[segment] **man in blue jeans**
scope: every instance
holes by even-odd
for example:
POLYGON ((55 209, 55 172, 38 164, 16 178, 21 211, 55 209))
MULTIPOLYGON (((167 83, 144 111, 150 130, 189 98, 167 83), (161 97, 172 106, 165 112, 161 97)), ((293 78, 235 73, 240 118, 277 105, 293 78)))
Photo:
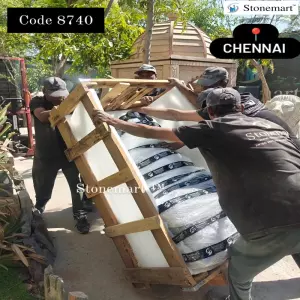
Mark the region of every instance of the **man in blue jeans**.
POLYGON ((240 233, 240 237, 235 241, 230 249, 230 255, 228 272, 229 278, 230 300, 251 300, 251 292, 252 282, 255 276, 287 255, 300 253, 300 151, 292 141, 287 131, 277 124, 261 118, 249 117, 242 113, 243 109, 240 94, 232 88, 216 88, 207 97, 206 103, 210 120, 204 120, 193 126, 183 126, 175 129, 155 127, 123 121, 115 118, 102 111, 94 111, 94 123, 104 122, 120 130, 136 136, 173 142, 182 142, 191 149, 198 148, 205 159, 211 172, 218 194, 221 207, 240 233))

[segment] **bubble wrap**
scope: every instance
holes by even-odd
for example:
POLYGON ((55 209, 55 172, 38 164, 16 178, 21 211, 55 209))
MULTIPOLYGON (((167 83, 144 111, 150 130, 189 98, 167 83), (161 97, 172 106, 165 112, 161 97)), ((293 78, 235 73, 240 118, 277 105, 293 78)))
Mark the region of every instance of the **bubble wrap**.
MULTIPOLYGON (((211 174, 202 168, 195 166, 190 159, 176 152, 159 146, 161 141, 136 137, 123 132, 121 138, 145 179, 148 186, 155 198, 156 206, 176 245, 183 256, 189 269, 193 275, 211 270, 224 262, 227 258, 227 249, 230 244, 237 236, 237 232, 234 226, 222 211, 211 175, 211 174)), ((139 118, 130 119, 131 122, 140 122, 139 118)))

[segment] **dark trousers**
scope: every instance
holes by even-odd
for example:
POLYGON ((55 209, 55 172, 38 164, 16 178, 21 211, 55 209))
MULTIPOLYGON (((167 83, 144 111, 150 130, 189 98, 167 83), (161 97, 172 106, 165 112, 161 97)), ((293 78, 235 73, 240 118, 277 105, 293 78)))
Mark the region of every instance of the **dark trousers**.
POLYGON ((47 203, 51 198, 54 185, 58 172, 61 169, 68 183, 71 192, 73 211, 74 216, 84 213, 83 206, 82 197, 82 193, 79 193, 77 189, 80 182, 79 173, 76 166, 74 162, 70 162, 64 157, 56 159, 39 159, 35 157, 33 163, 32 175, 33 179, 34 187, 36 195, 36 208, 44 208, 47 203))
POLYGON ((241 236, 229 249, 229 257, 230 255, 228 272, 230 293, 230 300, 252 300, 251 295, 251 290, 253 278, 258 274, 284 257, 288 255, 293 255, 300 252, 300 229, 293 229, 281 233, 265 235, 265 236, 258 237, 252 240, 246 240, 241 236))

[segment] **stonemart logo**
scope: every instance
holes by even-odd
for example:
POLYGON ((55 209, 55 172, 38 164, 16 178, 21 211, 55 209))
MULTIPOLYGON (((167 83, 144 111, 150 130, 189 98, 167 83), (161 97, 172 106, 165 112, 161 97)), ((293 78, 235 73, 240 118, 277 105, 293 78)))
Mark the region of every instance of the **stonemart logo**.
POLYGON ((224 13, 227 15, 269 15, 267 14, 274 15, 298 15, 299 9, 298 7, 299 3, 298 1, 246 1, 248 0, 242 1, 237 2, 225 0, 223 3, 224 9, 224 13))

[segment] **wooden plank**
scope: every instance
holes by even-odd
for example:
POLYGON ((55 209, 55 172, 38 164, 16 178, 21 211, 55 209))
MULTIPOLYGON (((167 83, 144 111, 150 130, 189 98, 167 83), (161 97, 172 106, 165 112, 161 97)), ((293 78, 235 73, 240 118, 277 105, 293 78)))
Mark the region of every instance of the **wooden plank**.
POLYGON ((111 104, 104 109, 114 110, 118 109, 121 105, 127 101, 127 99, 132 98, 130 97, 136 96, 137 92, 137 87, 129 87, 120 95, 114 99, 114 101, 110 103, 111 104))
POLYGON ((108 125, 103 123, 95 128, 95 129, 79 141, 73 146, 65 151, 65 155, 66 155, 69 161, 72 161, 76 158, 83 154, 97 143, 102 140, 107 136, 109 135, 110 131, 110 129, 108 125))
POLYGON ((170 28, 169 43, 169 56, 171 56, 173 52, 172 47, 173 49, 173 41, 174 29, 175 23, 176 22, 172 21, 170 23, 170 28))
POLYGON ((208 283, 209 286, 224 286, 228 285, 228 282, 226 277, 225 274, 224 275, 222 271, 221 273, 220 273, 210 280, 208 283))
POLYGON ((170 44, 168 39, 165 39, 161 40, 155 40, 151 41, 151 47, 154 46, 159 46, 166 45, 166 46, 170 44))
MULTIPOLYGON (((191 56, 186 56, 185 53, 180 53, 182 54, 175 54, 171 56, 171 59, 177 60, 181 60, 184 61, 184 60, 188 61, 192 61, 204 63, 209 63, 209 61, 205 62, 204 62, 204 58, 205 60, 208 58, 201 57, 197 56, 199 57, 191 56)), ((216 63, 213 64, 216 65, 216 63)))
POLYGON ((193 42, 191 43, 187 41, 185 42, 179 42, 175 41, 177 42, 173 42, 173 46, 177 46, 192 47, 202 47, 202 43, 198 42, 193 42))
POLYGON ((174 55, 178 55, 187 57, 191 58, 195 58, 199 59, 204 58, 204 54, 202 53, 198 53, 192 52, 194 53, 188 52, 174 52, 174 55))
POLYGON ((185 287, 191 286, 190 282, 186 279, 189 275, 184 269, 179 267, 175 268, 145 268, 125 269, 125 275, 128 280, 132 282, 139 283, 157 284, 176 285, 180 286, 185 287))
POLYGON ((204 51, 202 45, 200 48, 199 46, 197 47, 189 46, 191 47, 183 46, 173 46, 173 54, 176 55, 178 53, 185 53, 185 55, 189 56, 193 56, 202 55, 203 57, 203 53, 204 51))
POLYGON ((209 274, 208 272, 204 272, 193 276, 194 279, 197 283, 205 279, 209 274))
POLYGON ((154 53, 157 55, 157 53, 163 53, 167 51, 169 51, 169 44, 165 44, 167 45, 163 45, 155 46, 151 47, 151 53, 153 57, 154 53))
POLYGON ((167 51, 159 53, 161 52, 155 52, 151 54, 151 61, 158 60, 168 59, 170 58, 170 54, 169 50, 167 51))
POLYGON ((194 35, 198 35, 197 31, 196 31, 192 29, 188 30, 184 30, 184 32, 182 28, 177 28, 177 26, 174 30, 174 34, 183 34, 194 35))
POLYGON ((167 39, 168 40, 170 35, 169 31, 168 33, 157 35, 155 35, 155 39, 156 41, 159 40, 166 40, 167 39))
POLYGON ((228 259, 227 261, 216 269, 209 272, 209 273, 214 271, 218 269, 220 270, 220 273, 215 276, 215 277, 210 280, 208 284, 212 286, 221 286, 228 285, 227 275, 228 263, 228 259))
POLYGON ((203 35, 201 31, 196 27, 195 26, 195 30, 198 32, 203 44, 203 56, 206 57, 207 55, 207 49, 203 35))
POLYGON ((101 103, 103 107, 104 107, 110 103, 113 99, 120 95, 123 91, 127 89, 130 85, 129 83, 125 83, 119 82, 121 83, 117 83, 111 91, 107 92, 107 94, 105 94, 101 100, 101 103))
POLYGON ((207 284, 208 283, 214 278, 219 275, 221 271, 220 270, 218 267, 217 269, 213 270, 213 271, 208 273, 208 276, 207 276, 203 279, 199 281, 198 281, 197 285, 199 285, 201 287, 207 284))
POLYGON ((122 224, 117 225, 105 228, 105 232, 108 237, 122 236, 122 235, 140 232, 151 230, 158 229, 161 227, 162 220, 159 216, 156 216, 152 217, 140 220, 122 224))
POLYGON ((82 84, 78 84, 75 88, 63 102, 59 105, 58 110, 59 115, 62 117, 71 113, 75 108, 82 98, 86 93, 88 91, 82 84))
POLYGON ((166 30, 169 29, 169 26, 159 26, 159 24, 157 25, 155 25, 152 30, 155 32, 156 31, 162 30, 166 30))
POLYGON ((141 90, 135 95, 127 101, 122 105, 121 104, 120 109, 127 109, 133 105, 136 101, 138 101, 146 95, 150 93, 154 89, 152 88, 145 88, 141 90))
POLYGON ((127 168, 124 169, 103 179, 98 182, 95 187, 95 191, 94 193, 92 188, 91 191, 87 191, 86 195, 89 199, 99 194, 103 193, 103 191, 107 190, 107 192, 109 188, 112 188, 124 183, 125 183, 133 179, 133 177, 131 171, 127 168))
POLYGON ((137 86, 140 88, 149 86, 158 87, 165 87, 169 84, 168 80, 155 80, 133 79, 120 78, 116 79, 94 79, 89 82, 87 82, 81 83, 88 88, 91 86, 91 87, 95 87, 96 84, 99 88, 104 87, 113 87, 118 83, 130 83, 131 86, 137 86))
POLYGON ((192 35, 182 35, 174 34, 173 37, 174 42, 176 39, 189 40, 200 40, 199 37, 200 36, 192 35))
POLYGON ((155 31, 151 34, 154 36, 162 34, 164 34, 168 33, 168 32, 167 28, 166 30, 155 31))

